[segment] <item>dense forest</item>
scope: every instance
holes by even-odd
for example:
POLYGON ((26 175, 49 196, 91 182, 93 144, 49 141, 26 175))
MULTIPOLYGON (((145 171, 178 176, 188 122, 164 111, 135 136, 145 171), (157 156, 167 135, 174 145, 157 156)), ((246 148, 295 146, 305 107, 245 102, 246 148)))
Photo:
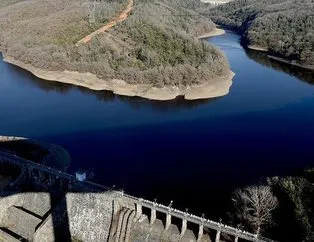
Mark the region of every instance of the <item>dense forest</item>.
POLYGON ((314 68, 314 0, 236 0, 212 9, 202 10, 203 13, 209 16, 218 24, 240 31, 243 35, 243 41, 245 45, 250 45, 268 50, 270 54, 307 66, 314 68))
POLYGON ((159 87, 167 85, 186 85, 203 83, 212 79, 226 75, 229 71, 229 66, 225 57, 219 50, 205 42, 197 39, 197 35, 209 32, 215 28, 214 23, 207 18, 195 12, 190 0, 134 0, 135 4, 129 17, 106 33, 99 34, 88 43, 75 46, 76 42, 105 24, 120 12, 127 4, 126 0, 103 1, 97 5, 95 14, 96 23, 90 25, 87 8, 83 0, 42 0, 34 1, 12 0, 5 0, 0 2, 0 46, 4 54, 41 69, 62 71, 67 70, 92 73, 105 80, 110 79, 122 79, 129 83, 147 83, 159 87))

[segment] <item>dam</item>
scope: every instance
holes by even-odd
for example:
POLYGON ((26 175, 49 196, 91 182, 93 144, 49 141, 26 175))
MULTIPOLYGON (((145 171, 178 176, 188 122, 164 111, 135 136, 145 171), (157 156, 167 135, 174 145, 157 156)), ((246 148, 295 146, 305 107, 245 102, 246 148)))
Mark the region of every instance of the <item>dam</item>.
POLYGON ((55 241, 108 241, 112 242, 143 241, 216 241, 273 241, 242 230, 238 228, 231 227, 220 222, 211 221, 203 216, 196 216, 184 211, 178 210, 172 207, 172 202, 168 205, 159 204, 155 201, 150 201, 129 195, 122 191, 115 190, 86 180, 80 180, 77 176, 31 161, 8 152, 0 151, 0 182, 2 186, 0 200, 0 241, 55 241), (3 185, 3 177, 9 174, 15 178, 3 185))

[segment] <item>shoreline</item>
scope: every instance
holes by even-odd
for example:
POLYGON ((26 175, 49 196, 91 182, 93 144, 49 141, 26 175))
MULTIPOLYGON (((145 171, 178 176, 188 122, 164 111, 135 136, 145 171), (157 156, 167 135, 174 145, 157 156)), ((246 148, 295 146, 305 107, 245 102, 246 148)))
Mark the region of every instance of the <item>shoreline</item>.
MULTIPOLYGON (((48 81, 52 81, 69 84, 86 88, 97 91, 111 91, 115 94, 125 96, 146 98, 146 99, 162 101, 171 100, 183 95, 186 100, 206 99, 220 97, 228 94, 231 86, 232 86, 232 80, 235 74, 231 70, 225 75, 208 81, 198 85, 184 86, 180 87, 174 86, 167 86, 160 88, 158 88, 148 84, 129 84, 123 80, 113 79, 108 81, 99 78, 94 74, 88 72, 82 73, 75 71, 50 71, 37 68, 29 64, 26 64, 3 53, 3 61, 12 64, 30 72, 37 77, 48 81)), ((211 32, 198 37, 200 39, 225 34, 224 30, 216 28, 211 32)))
POLYGON ((215 29, 208 33, 203 34, 197 37, 199 39, 204 39, 216 36, 222 35, 226 33, 227 32, 223 29, 218 28, 216 27, 215 29))
POLYGON ((283 58, 278 57, 271 55, 267 55, 269 59, 277 61, 283 63, 293 66, 309 70, 314 71, 314 66, 310 66, 302 65, 297 63, 293 63, 290 61, 283 58))
POLYGON ((162 88, 159 88, 146 84, 131 85, 122 80, 115 79, 107 81, 100 79, 95 75, 91 73, 81 73, 73 71, 49 71, 40 69, 24 63, 8 56, 4 55, 3 60, 8 63, 19 67, 30 72, 37 77, 48 81, 52 81, 64 83, 82 87, 97 91, 103 91, 101 90, 111 91, 115 94, 125 96, 135 97, 135 96, 152 100, 157 100, 161 101, 172 100, 179 96, 183 96, 187 100, 192 100, 213 98, 223 96, 228 94, 231 86, 232 86, 232 80, 235 74, 231 70, 224 76, 216 78, 202 84, 182 87, 172 86, 166 86, 162 88))
MULTIPOLYGON (((293 63, 289 60, 276 56, 270 55, 268 54, 269 52, 268 48, 258 46, 254 45, 243 44, 241 43, 241 46, 245 49, 262 52, 267 54, 268 58, 275 60, 282 63, 289 64, 289 65, 301 68, 308 70, 314 71, 314 66, 302 65, 303 64, 293 63)), ((224 28, 223 31, 225 31, 224 29, 229 29, 234 32, 238 34, 241 38, 241 42, 242 42, 244 36, 242 35, 245 33, 238 28, 232 28, 232 27, 227 25, 223 25, 224 28)), ((216 23, 215 22, 216 26, 223 26, 216 23)), ((214 36, 216 35, 210 35, 210 33, 209 32, 209 37, 214 36)), ((198 38, 207 38, 205 37, 201 36, 198 38)), ((216 30, 218 29, 217 27, 216 30)))
POLYGON ((299 63, 294 63, 286 59, 279 57, 271 55, 268 54, 268 50, 265 48, 257 46, 251 45, 247 45, 246 48, 250 50, 262 52, 267 54, 267 57, 272 60, 273 60, 286 64, 297 67, 302 68, 304 69, 313 71, 314 70, 314 66, 310 66, 298 64, 299 63))
POLYGON ((251 50, 253 50, 267 53, 268 51, 268 49, 261 47, 253 45, 247 45, 246 47, 251 50))

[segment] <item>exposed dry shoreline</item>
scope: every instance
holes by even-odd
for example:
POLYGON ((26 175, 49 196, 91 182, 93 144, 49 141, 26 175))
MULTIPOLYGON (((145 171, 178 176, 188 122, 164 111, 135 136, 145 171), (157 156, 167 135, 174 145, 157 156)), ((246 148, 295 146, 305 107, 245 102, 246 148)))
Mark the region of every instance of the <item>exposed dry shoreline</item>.
MULTIPOLYGON (((166 86, 162 88, 157 88, 147 84, 131 85, 122 80, 112 79, 114 80, 104 80, 91 73, 83 73, 72 71, 50 71, 39 69, 4 54, 4 61, 11 64, 18 66, 30 72, 34 75, 42 79, 76 85, 98 91, 103 90, 107 90, 119 95, 130 96, 136 96, 153 100, 170 100, 174 99, 178 96, 184 96, 185 99, 190 100, 213 98, 216 97, 223 96, 229 93, 229 90, 232 84, 232 79, 235 74, 231 71, 224 76, 214 79, 199 85, 194 85, 181 87, 173 86, 166 86)), ((199 38, 209 37, 223 34, 225 30, 216 29, 215 30, 205 35, 200 36, 199 38)))
POLYGON ((253 45, 248 45, 247 48, 251 50, 254 50, 264 52, 268 52, 268 49, 261 47, 253 45))
POLYGON ((314 70, 314 66, 303 65, 296 63, 294 63, 290 61, 283 58, 278 57, 270 55, 268 55, 268 58, 275 60, 279 62, 288 64, 294 66, 295 66, 306 69, 314 71, 312 70, 314 70))
POLYGON ((217 28, 215 28, 215 29, 208 33, 203 34, 199 36, 198 35, 198 39, 200 39, 212 37, 221 35, 225 34, 225 30, 217 28))
MULTIPOLYGON (((288 64, 294 66, 295 66, 306 69, 310 70, 314 70, 314 66, 303 65, 296 63, 294 63, 286 59, 271 55, 267 55, 269 59, 275 60, 279 62, 288 64)), ((247 48, 251 50, 259 51, 261 52, 268 53, 268 49, 261 47, 252 45, 248 45, 247 48)))

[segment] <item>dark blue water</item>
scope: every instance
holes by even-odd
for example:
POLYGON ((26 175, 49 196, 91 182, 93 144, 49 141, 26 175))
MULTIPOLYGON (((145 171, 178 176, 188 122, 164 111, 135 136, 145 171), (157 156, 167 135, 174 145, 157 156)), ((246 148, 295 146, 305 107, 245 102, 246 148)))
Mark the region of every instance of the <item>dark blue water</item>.
POLYGON ((292 174, 296 170, 314 166, 314 84, 313 73, 269 61, 265 55, 254 52, 247 52, 239 45, 239 37, 231 32, 208 40, 220 48, 227 55, 232 69, 236 75, 229 95, 217 99, 187 102, 179 98, 168 102, 156 102, 143 99, 117 96, 109 92, 95 92, 67 85, 41 80, 14 66, 0 61, 0 133, 4 135, 24 136, 62 145, 70 152, 72 159, 70 170, 74 171, 80 168, 93 169, 97 181, 109 186, 114 184, 132 194, 152 199, 155 198, 166 203, 174 199, 174 206, 181 208, 189 207, 194 213, 204 212, 213 218, 224 217, 231 191, 238 186, 248 185, 258 182, 262 177, 292 174))

